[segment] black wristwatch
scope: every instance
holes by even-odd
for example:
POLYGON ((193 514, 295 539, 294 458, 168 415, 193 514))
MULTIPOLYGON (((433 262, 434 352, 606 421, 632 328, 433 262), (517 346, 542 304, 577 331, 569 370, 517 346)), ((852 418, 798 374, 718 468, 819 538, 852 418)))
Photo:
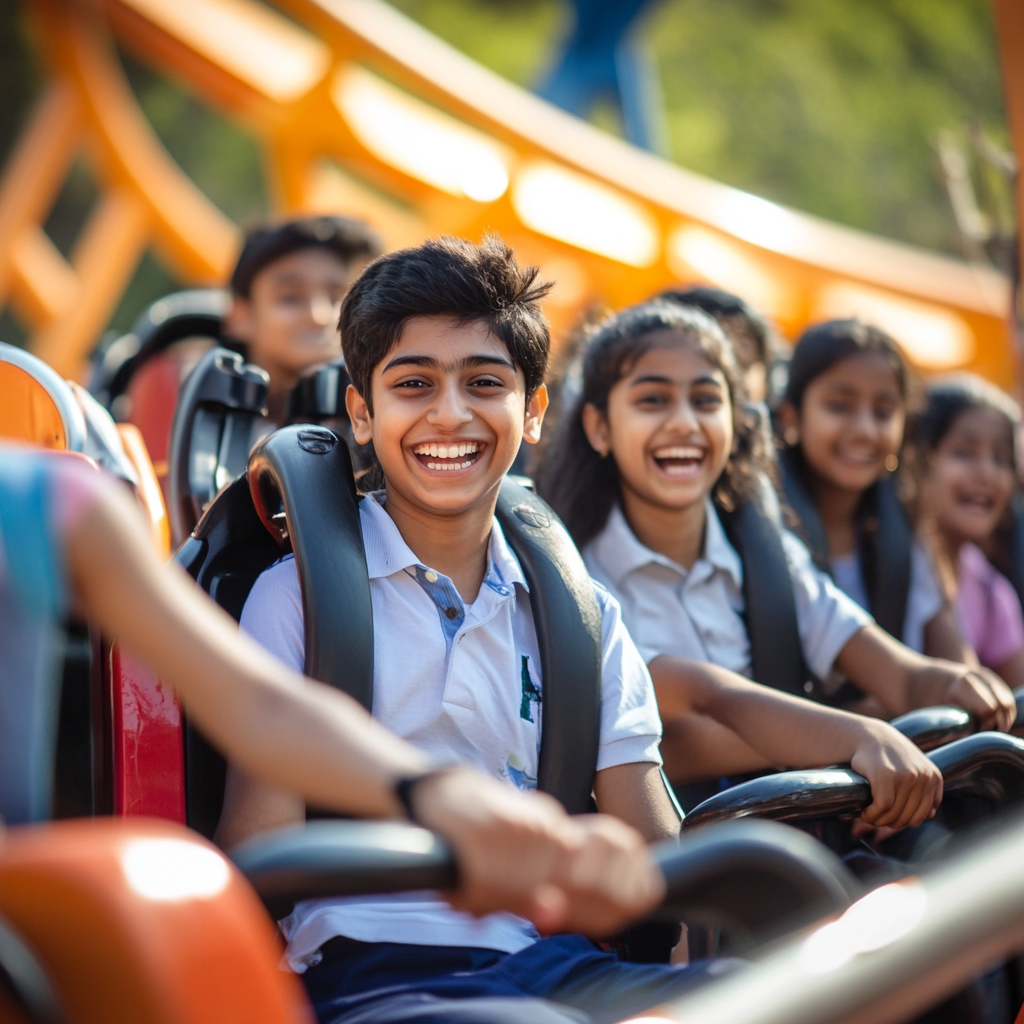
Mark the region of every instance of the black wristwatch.
POLYGON ((414 795, 416 787, 423 782, 459 769, 461 765, 450 764, 429 769, 414 775, 401 777, 394 783, 393 790, 396 798, 401 805, 409 822, 422 826, 423 822, 419 819, 414 806, 414 795))

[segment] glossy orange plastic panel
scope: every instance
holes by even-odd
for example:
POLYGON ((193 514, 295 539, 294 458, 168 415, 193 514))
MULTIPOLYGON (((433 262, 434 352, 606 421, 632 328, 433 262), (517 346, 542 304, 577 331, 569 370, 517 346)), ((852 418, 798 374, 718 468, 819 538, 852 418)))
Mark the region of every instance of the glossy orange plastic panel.
POLYGON ((0 437, 16 440, 50 449, 63 450, 66 446, 66 436, 59 410, 43 385, 24 370, 7 362, 0 362, 0 437))
POLYGON ((113 644, 109 653, 109 674, 113 724, 113 771, 114 813, 118 815, 157 817, 184 824, 186 817, 181 709, 172 687, 113 644))
POLYGON ((75 1024, 311 1024, 312 1014, 295 976, 278 970, 280 943, 273 926, 248 884, 214 847, 186 829, 164 822, 94 819, 12 829, 0 854, 0 910, 44 962, 75 1024))
POLYGON ((124 450, 139 476, 138 496, 149 520, 154 549, 161 558, 166 559, 170 556, 170 524, 165 501, 156 472, 141 431, 133 424, 118 424, 117 428, 124 450))

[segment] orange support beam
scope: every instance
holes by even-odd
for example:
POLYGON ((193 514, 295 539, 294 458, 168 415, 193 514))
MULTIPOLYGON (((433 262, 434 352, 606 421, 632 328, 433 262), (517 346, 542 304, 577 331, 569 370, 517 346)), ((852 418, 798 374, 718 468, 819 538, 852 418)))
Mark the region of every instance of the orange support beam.
MULTIPOLYGON (((26 0, 51 67, 51 88, 0 184, 0 309, 8 300, 32 329, 32 346, 64 374, 76 376, 147 245, 154 247, 183 281, 223 281, 239 246, 238 230, 176 167, 147 124, 118 65, 114 39, 156 69, 176 77, 213 108, 242 122, 264 145, 270 193, 279 212, 327 210, 366 216, 381 229, 389 246, 413 244, 431 235, 499 233, 557 284, 546 307, 558 335, 594 304, 615 307, 638 301, 679 279, 707 281, 740 293, 761 307, 791 336, 815 319, 858 314, 890 330, 922 371, 971 369, 1007 386, 1014 382, 1017 360, 1007 327, 1009 288, 999 273, 825 222, 711 181, 642 152, 549 105, 477 65, 378 0, 277 0, 289 16, 253 0, 26 0), (103 196, 69 263, 40 231, 74 155, 83 153, 103 196)), ((1008 51, 1024 17, 1019 0, 996 0, 1008 51)), ((1007 58, 1011 114, 1019 127, 1024 61, 1007 58)))

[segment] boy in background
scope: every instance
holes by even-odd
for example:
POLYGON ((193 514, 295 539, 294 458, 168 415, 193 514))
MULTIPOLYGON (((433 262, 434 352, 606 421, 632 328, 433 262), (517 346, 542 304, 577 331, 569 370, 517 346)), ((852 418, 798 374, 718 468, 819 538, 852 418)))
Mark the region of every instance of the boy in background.
POLYGON ((305 370, 342 355, 336 326, 342 301, 350 286, 368 262, 383 251, 382 241, 364 221, 340 216, 319 216, 294 219, 250 230, 231 278, 232 305, 224 324, 225 333, 246 345, 246 358, 270 374, 269 417, 275 424, 283 422, 287 396, 305 370))

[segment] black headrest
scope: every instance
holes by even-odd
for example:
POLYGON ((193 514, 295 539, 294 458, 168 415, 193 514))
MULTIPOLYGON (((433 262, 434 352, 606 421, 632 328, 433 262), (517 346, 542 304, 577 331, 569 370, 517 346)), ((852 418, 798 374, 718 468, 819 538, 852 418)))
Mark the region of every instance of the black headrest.
POLYGON ((265 371, 243 361, 239 354, 223 348, 213 348, 203 356, 182 386, 173 420, 169 453, 170 515, 173 539, 180 542, 194 527, 205 508, 221 488, 244 473, 252 443, 255 422, 266 416, 269 378, 265 371))
POLYGON ((255 510, 268 532, 291 546, 298 564, 305 616, 305 674, 346 691, 368 709, 372 708, 373 651, 373 623, 368 576, 360 527, 358 501, 348 449, 331 430, 307 424, 285 427, 258 444, 249 459, 248 480, 255 510))
POLYGON ((193 336, 206 337, 223 344, 223 321, 230 306, 230 298, 225 291, 214 289, 193 289, 169 295, 151 304, 137 319, 130 332, 113 341, 103 353, 91 389, 103 405, 110 408, 115 399, 126 391, 133 375, 148 360, 177 342, 193 336))

